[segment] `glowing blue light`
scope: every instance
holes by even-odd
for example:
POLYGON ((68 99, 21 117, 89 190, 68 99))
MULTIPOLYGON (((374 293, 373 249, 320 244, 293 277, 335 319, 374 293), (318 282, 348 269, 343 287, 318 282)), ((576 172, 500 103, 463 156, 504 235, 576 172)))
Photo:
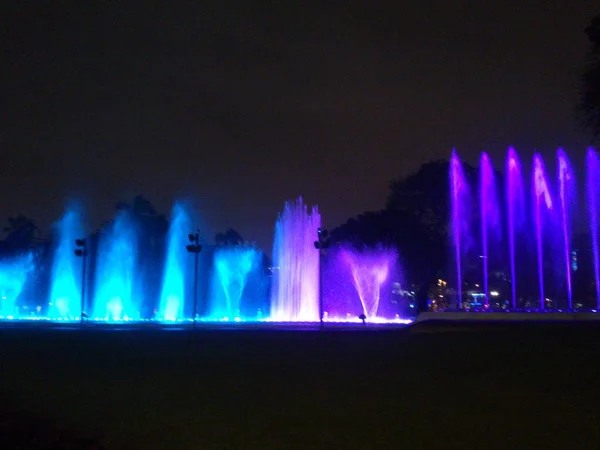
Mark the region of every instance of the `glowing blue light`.
POLYGON ((74 254, 74 241, 84 235, 78 210, 72 209, 66 212, 62 218, 56 225, 58 245, 55 249, 50 294, 48 316, 55 319, 61 319, 70 315, 81 313, 80 272, 81 261, 74 254))
POLYGON ((137 237, 133 221, 129 213, 125 210, 120 210, 113 224, 100 238, 96 287, 94 299, 94 316, 103 317, 107 320, 118 320, 127 314, 136 314, 136 306, 133 301, 134 278, 137 266, 136 249, 137 237))
POLYGON ((187 236, 191 228, 191 222, 188 214, 184 207, 180 204, 175 204, 172 211, 171 222, 168 235, 167 250, 167 257, 165 265, 160 305, 158 316, 163 320, 172 321, 179 320, 183 317, 185 301, 185 291, 186 281, 186 264, 188 256, 185 246, 187 236))
POLYGON ((211 317, 224 317, 227 321, 232 316, 236 322, 243 315, 242 304, 247 286, 252 277, 255 281, 262 276, 260 270, 261 253, 253 247, 232 247, 216 249, 214 256, 214 271, 211 288, 211 317))

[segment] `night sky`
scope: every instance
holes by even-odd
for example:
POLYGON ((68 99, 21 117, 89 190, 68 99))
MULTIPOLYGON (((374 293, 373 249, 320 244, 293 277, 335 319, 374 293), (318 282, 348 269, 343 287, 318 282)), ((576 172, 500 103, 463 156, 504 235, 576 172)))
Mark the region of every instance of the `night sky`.
POLYGON ((228 226, 269 249, 274 221, 285 200, 302 194, 309 203, 318 203, 327 226, 334 226, 359 213, 384 207, 389 180, 411 172, 430 159, 447 158, 454 146, 467 161, 475 162, 477 153, 485 147, 500 166, 505 148, 512 143, 527 160, 536 148, 550 159, 559 144, 567 148, 577 168, 590 138, 579 129, 574 114, 587 45, 584 28, 600 10, 597 0, 471 2, 454 0, 426 2, 394 0, 365 9, 366 2, 264 2, 265 7, 250 7, 251 2, 144 3, 98 2, 34 2, 2 11, 2 40, 0 142, 0 209, 5 217, 21 212, 36 219, 45 230, 62 212, 67 197, 84 201, 89 229, 111 218, 115 203, 142 193, 166 214, 175 198, 192 197, 202 215, 206 239, 228 226))

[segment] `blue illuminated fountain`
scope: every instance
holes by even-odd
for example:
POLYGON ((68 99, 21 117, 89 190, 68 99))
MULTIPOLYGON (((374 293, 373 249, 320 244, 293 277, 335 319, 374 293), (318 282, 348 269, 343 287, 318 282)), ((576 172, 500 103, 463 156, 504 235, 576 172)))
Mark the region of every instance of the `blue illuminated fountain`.
POLYGON ((184 245, 192 225, 190 218, 188 213, 182 204, 176 203, 172 210, 167 242, 166 260, 163 278, 158 318, 162 320, 171 321, 182 320, 184 316, 186 296, 186 286, 191 282, 187 268, 189 257, 184 245))
POLYGON ((81 262, 74 254, 74 240, 83 236, 83 229, 81 221, 81 216, 78 209, 71 207, 56 225, 56 236, 58 242, 54 254, 48 313, 48 318, 57 319, 76 320, 81 315, 81 262))
POLYGON ((17 304, 17 300, 22 291, 28 275, 34 270, 33 256, 30 252, 26 254, 7 258, 0 261, 0 317, 12 319, 19 316, 19 308, 17 304))
POLYGON ((262 255, 257 249, 249 246, 230 247, 218 248, 214 254, 210 301, 210 317, 214 319, 229 320, 240 320, 245 316, 242 303, 244 295, 251 277, 256 278, 261 276, 260 264, 262 255))
POLYGON ((94 298, 93 318, 109 321, 115 321, 133 319, 139 319, 139 304, 138 299, 133 298, 135 287, 134 283, 137 265, 137 249, 138 239, 133 218, 128 210, 120 210, 111 226, 101 234, 97 258, 97 267, 94 298))

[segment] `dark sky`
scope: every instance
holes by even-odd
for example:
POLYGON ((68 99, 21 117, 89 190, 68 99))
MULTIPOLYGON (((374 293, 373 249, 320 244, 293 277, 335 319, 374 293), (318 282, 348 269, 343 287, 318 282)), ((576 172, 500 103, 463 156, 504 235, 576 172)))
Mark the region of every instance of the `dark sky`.
POLYGON ((600 8, 596 1, 383 1, 367 8, 368 2, 287 2, 131 2, 93 2, 36 2, 2 11, 2 40, 0 142, 0 209, 5 217, 22 211, 46 227, 61 214, 67 197, 84 200, 90 228, 110 218, 116 201, 143 193, 164 213, 178 196, 193 197, 207 225, 207 235, 231 225, 247 238, 269 248, 274 220, 284 200, 303 194, 309 203, 318 203, 327 226, 334 226, 363 211, 382 208, 390 180, 412 171, 428 159, 447 158, 455 145, 464 159, 474 162, 479 149, 486 148, 499 166, 506 146, 513 143, 527 160, 535 148, 550 157, 559 144, 569 149, 577 167, 589 138, 577 128, 574 112, 587 44, 583 29, 600 8))

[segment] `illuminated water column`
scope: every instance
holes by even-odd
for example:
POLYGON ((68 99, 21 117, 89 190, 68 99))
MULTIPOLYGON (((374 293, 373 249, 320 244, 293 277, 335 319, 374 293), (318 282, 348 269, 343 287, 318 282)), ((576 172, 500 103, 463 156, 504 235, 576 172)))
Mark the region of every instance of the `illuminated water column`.
POLYGON ((462 269, 461 265, 462 261, 461 254, 464 235, 467 229, 466 222, 468 219, 465 215, 465 211, 463 211, 464 200, 468 195, 468 187, 460 160, 455 150, 453 150, 450 165, 450 182, 452 214, 452 231, 455 256, 457 283, 458 307, 462 309, 462 269))
POLYGON ((17 299, 21 293, 28 276, 35 268, 33 255, 29 253, 18 256, 0 260, 0 316, 4 318, 18 318, 19 312, 16 303, 17 299))
POLYGON ((574 199, 575 191, 575 182, 573 172, 569 161, 565 153, 562 149, 558 149, 557 154, 557 173, 559 191, 560 209, 565 269, 565 273, 567 285, 568 308, 572 310, 572 293, 571 270, 571 257, 570 242, 571 238, 570 231, 570 206, 574 199))
POLYGON ((598 232, 598 214, 600 187, 600 165, 597 153, 592 148, 588 148, 586 157, 587 177, 587 197, 590 219, 590 226, 594 263, 594 271, 596 294, 597 308, 600 309, 600 278, 599 255, 598 232))
POLYGON ((285 203, 283 212, 276 221, 273 255, 274 272, 271 299, 271 316, 272 320, 289 321, 319 321, 319 254, 314 245, 321 219, 317 206, 313 207, 310 214, 301 197, 297 200, 285 203))
POLYGON ((211 287, 211 317, 221 319, 228 319, 239 320, 242 316, 242 300, 249 278, 258 276, 258 271, 261 258, 261 253, 253 247, 233 247, 217 249, 214 255, 214 270, 211 287))
POLYGON ((139 303, 133 297, 135 276, 137 265, 137 235, 134 222, 129 212, 121 209, 109 229, 105 230, 100 238, 95 286, 94 305, 94 318, 111 321, 133 319, 139 318, 139 303))
POLYGON ((533 210, 535 229, 538 267, 538 276, 540 299, 540 308, 544 310, 545 304, 544 288, 543 257, 543 243, 544 211, 551 211, 553 207, 552 199, 548 185, 544 165, 541 156, 535 153, 533 161, 533 174, 532 179, 533 201, 533 210))
POLYGON ((166 261, 164 270, 158 317, 163 320, 172 321, 184 319, 186 282, 186 275, 188 272, 186 268, 189 256, 186 250, 185 245, 187 241, 187 236, 191 229, 191 221, 189 215, 183 205, 177 203, 172 207, 171 218, 167 240, 166 261))
POLYGON ((513 308, 517 308, 517 300, 516 289, 517 285, 516 276, 515 236, 518 231, 521 231, 525 221, 525 193, 520 161, 514 148, 509 147, 506 160, 506 188, 508 232, 510 261, 511 281, 511 288, 512 304, 513 308))
POLYGON ((49 303, 48 316, 54 319, 75 319, 81 315, 81 261, 74 255, 75 241, 83 236, 83 230, 80 214, 78 210, 70 208, 56 225, 56 235, 58 243, 54 253, 49 303))
POLYGON ((499 208, 495 181, 494 170, 490 159, 486 152, 482 152, 480 162, 480 204, 481 226, 482 249, 483 271, 483 286, 485 298, 485 304, 488 305, 489 299, 488 277, 489 245, 489 239, 488 232, 493 231, 499 234, 500 220, 499 208))
POLYGON ((349 266, 352 276, 353 284, 360 299, 364 315, 368 318, 373 318, 377 317, 381 294, 382 285, 387 281, 390 274, 397 262, 397 255, 395 251, 390 249, 366 250, 360 252, 352 249, 344 249, 341 254, 345 262, 349 266))

